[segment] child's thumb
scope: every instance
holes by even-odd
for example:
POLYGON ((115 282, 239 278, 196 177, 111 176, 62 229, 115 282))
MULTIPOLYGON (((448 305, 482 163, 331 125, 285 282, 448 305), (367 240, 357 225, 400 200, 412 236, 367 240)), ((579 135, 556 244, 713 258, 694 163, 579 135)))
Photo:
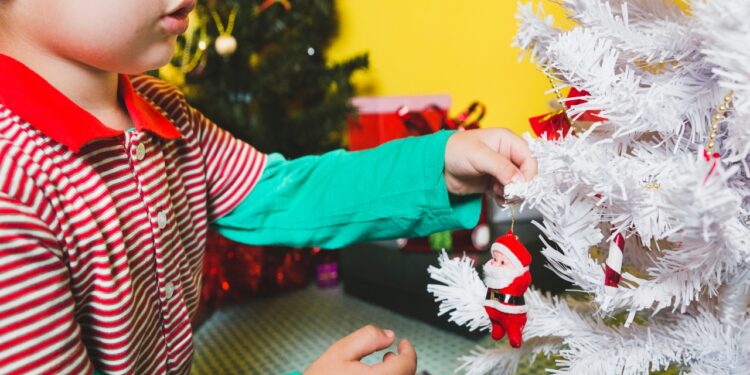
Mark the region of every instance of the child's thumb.
POLYGON ((332 346, 330 352, 342 359, 347 360, 354 360, 358 361, 363 357, 388 347, 395 341, 395 335, 392 331, 379 328, 372 325, 367 325, 338 341, 332 346))

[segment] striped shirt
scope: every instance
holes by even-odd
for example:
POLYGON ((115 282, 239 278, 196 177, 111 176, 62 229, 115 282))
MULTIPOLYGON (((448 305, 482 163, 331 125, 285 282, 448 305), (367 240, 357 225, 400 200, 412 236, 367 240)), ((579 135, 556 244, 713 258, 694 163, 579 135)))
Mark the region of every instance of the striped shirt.
POLYGON ((175 88, 150 77, 119 77, 119 96, 134 123, 135 131, 125 132, 109 129, 21 63, 0 54, 0 373, 61 373, 86 374, 98 371, 123 374, 190 373, 193 348, 190 321, 198 306, 207 225, 231 211, 250 193, 264 168, 267 157, 224 132, 192 108, 175 88))

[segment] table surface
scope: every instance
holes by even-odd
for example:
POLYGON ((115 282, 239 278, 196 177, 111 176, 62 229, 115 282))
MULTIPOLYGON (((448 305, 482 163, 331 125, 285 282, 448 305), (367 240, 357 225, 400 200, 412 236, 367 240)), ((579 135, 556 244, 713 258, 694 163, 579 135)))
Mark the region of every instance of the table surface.
MULTIPOLYGON (((267 298, 261 298, 239 305, 228 306, 217 311, 194 334, 195 352, 193 374, 284 374, 294 371, 301 371, 325 349, 339 338, 368 323, 395 330, 398 337, 408 337, 418 352, 418 374, 452 374, 459 365, 458 357, 467 354, 478 345, 485 347, 497 345, 487 336, 475 341, 433 327, 429 325, 347 295, 338 287, 322 289, 312 285, 302 289, 267 298)), ((550 365, 549 359, 539 358, 530 368, 524 360, 516 375, 544 374, 544 365, 550 365)), ((385 350, 362 359, 367 364, 379 362, 385 350)))

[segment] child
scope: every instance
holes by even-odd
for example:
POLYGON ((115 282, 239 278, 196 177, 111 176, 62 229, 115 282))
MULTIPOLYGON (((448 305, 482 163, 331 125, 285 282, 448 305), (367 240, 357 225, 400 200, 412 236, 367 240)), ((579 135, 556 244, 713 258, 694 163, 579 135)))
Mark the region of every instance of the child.
MULTIPOLYGON (((0 0, 0 373, 69 373, 188 374, 191 369, 192 349, 191 320, 198 303, 206 228, 211 224, 228 237, 250 243, 338 247, 358 241, 423 234, 438 230, 473 226, 479 214, 478 194, 488 189, 501 198, 504 184, 531 179, 537 166, 524 142, 504 128, 446 133, 391 142, 375 150, 356 153, 339 152, 287 161, 278 155, 265 155, 228 135, 188 105, 179 91, 155 79, 130 75, 160 67, 170 59, 177 35, 184 31, 195 0, 0 0)), ((393 344, 394 332, 368 326, 334 344, 305 372, 311 374, 406 374, 415 372, 416 354, 406 339, 398 344, 398 354, 388 353, 381 364, 370 367, 359 363, 360 357, 393 344)))

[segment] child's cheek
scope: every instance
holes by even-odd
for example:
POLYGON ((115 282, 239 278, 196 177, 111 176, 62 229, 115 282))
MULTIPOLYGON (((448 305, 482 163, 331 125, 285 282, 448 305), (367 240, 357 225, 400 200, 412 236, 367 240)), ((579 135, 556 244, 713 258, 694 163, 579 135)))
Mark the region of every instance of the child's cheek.
POLYGON ((83 63, 106 71, 133 74, 156 68, 168 61, 172 54, 174 46, 174 37, 167 37, 159 27, 159 20, 163 16, 164 8, 163 2, 150 0, 129 0, 125 1, 103 0, 74 0, 58 6, 48 6, 44 13, 56 12, 53 21, 45 23, 45 27, 35 32, 38 38, 35 42, 48 46, 54 46, 55 52, 83 63))

